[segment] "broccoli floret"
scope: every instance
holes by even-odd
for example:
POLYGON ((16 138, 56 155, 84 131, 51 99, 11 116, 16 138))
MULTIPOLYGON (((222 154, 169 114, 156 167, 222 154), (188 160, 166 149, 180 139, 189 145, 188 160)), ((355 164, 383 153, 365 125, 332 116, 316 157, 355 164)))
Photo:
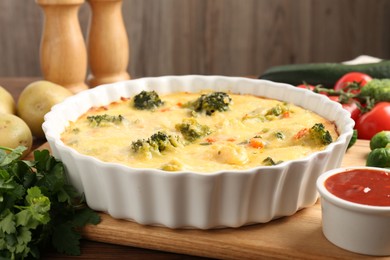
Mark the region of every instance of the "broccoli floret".
POLYGON ((132 142, 131 147, 131 148, 134 153, 147 155, 151 155, 153 153, 151 152, 156 153, 157 151, 150 145, 149 140, 150 139, 139 139, 137 140, 132 142))
POLYGON ((283 116, 288 115, 289 111, 289 107, 287 105, 283 104, 284 105, 277 104, 276 106, 270 109, 266 112, 265 117, 267 120, 271 120, 281 117, 279 116, 283 116))
POLYGON ((211 115, 215 112, 217 111, 221 112, 226 111, 228 110, 232 100, 230 96, 227 93, 223 92, 211 92, 213 93, 206 94, 202 94, 198 99, 193 102, 189 102, 191 103, 186 105, 191 108, 195 111, 198 112, 202 112, 207 113, 205 114, 209 116, 211 115))
POLYGON ((310 137, 317 142, 318 142, 321 144, 326 145, 332 143, 333 141, 332 137, 329 131, 325 129, 324 125, 321 123, 316 123, 309 131, 310 137))
POLYGON ((274 107, 268 110, 265 115, 267 116, 270 115, 277 116, 281 115, 284 110, 284 106, 283 108, 282 106, 278 104, 279 105, 277 105, 274 107))
POLYGON ((195 118, 185 118, 182 123, 178 124, 175 126, 178 131, 180 131, 183 136, 187 141, 192 142, 202 137, 210 134, 211 132, 210 128, 206 125, 202 125, 197 122, 195 118))
POLYGON ((169 135, 163 132, 159 131, 151 136, 150 139, 151 144, 156 147, 159 151, 159 152, 179 146, 179 138, 176 136, 169 135))
POLYGON ((176 136, 169 135, 163 132, 159 131, 151 136, 147 139, 139 139, 135 141, 132 142, 131 147, 132 151, 136 153, 151 154, 159 154, 162 152, 166 150, 172 149, 177 147, 180 146, 180 141, 178 137, 176 136))
POLYGON ((89 122, 91 126, 107 126, 113 123, 113 124, 117 124, 123 121, 124 117, 121 115, 116 116, 112 116, 107 114, 102 114, 104 115, 98 115, 88 116, 87 119, 89 122))
POLYGON ((266 157, 263 161, 263 165, 268 166, 273 166, 281 163, 284 161, 274 161, 274 159, 270 157, 266 157))
POLYGON ((363 87, 358 95, 359 98, 363 101, 368 101, 373 104, 383 101, 389 102, 390 100, 390 79, 372 79, 371 81, 367 82, 365 86, 363 87))
POLYGON ((285 134, 283 132, 279 132, 279 131, 275 133, 275 137, 278 139, 282 140, 285 139, 285 134))
POLYGON ((289 104, 285 103, 281 103, 267 110, 262 109, 264 108, 259 107, 250 112, 245 114, 242 118, 242 120, 253 119, 257 119, 263 122, 267 121, 271 121, 277 119, 283 118, 287 118, 289 117, 291 112, 289 106, 289 104))
POLYGON ((333 141, 332 137, 329 131, 325 129, 324 125, 321 123, 316 123, 310 128, 304 128, 297 132, 294 136, 294 138, 298 140, 301 139, 311 142, 317 145, 326 145, 332 143, 333 141))
POLYGON ((163 105, 164 102, 160 99, 159 95, 154 91, 141 91, 140 93, 134 96, 134 107, 141 110, 151 110, 163 105))

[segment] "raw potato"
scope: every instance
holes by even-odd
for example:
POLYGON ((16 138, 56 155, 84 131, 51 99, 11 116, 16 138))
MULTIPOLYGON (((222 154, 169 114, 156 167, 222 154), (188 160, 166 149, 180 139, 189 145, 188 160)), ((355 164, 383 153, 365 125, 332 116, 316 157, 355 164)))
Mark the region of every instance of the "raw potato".
POLYGON ((31 149, 32 145, 33 137, 32 139, 32 134, 27 124, 20 118, 15 115, 6 113, 0 113, 0 146, 11 148, 15 148, 19 146, 24 146, 28 148, 24 153, 23 156, 27 155, 31 149))
POLYGON ((42 125, 44 121, 44 115, 49 112, 52 106, 63 101, 66 98, 73 95, 71 91, 57 84, 45 80, 41 80, 32 83, 27 86, 22 92, 19 97, 17 105, 17 112, 20 117, 25 121, 30 128, 32 132, 33 136, 40 138, 44 138, 44 133, 42 129, 42 125))
POLYGON ((11 94, 4 88, 1 85, 0 87, 0 113, 4 113, 15 114, 15 101, 11 94))

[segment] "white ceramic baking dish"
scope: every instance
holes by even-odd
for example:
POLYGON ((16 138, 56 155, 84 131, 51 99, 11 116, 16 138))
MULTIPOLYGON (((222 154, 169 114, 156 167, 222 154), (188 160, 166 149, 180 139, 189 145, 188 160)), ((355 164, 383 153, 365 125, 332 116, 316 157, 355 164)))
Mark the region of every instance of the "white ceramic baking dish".
POLYGON ((88 206, 97 211, 106 212, 115 218, 126 219, 147 225, 160 225, 172 228, 193 228, 206 229, 224 227, 236 227, 256 223, 264 223, 273 219, 291 215, 303 208, 313 205, 317 199, 316 180, 319 175, 328 170, 339 167, 353 132, 354 123, 349 114, 337 103, 322 95, 288 85, 261 80, 236 77, 187 75, 189 76, 169 76, 138 79, 104 85, 78 93, 55 106, 45 117, 43 128, 54 156, 62 161, 66 167, 67 173, 71 182, 79 191, 84 193, 88 206), (154 90, 160 93, 183 91, 196 92, 205 89, 246 93, 289 102, 315 112, 336 123, 340 136, 324 150, 298 160, 287 161, 275 166, 264 166, 242 171, 221 171, 210 173, 180 172, 169 172, 153 169, 137 169, 118 164, 103 162, 95 158, 81 154, 61 142, 60 136, 70 121, 74 121, 91 107, 105 105, 124 97, 130 97, 144 90, 154 90))

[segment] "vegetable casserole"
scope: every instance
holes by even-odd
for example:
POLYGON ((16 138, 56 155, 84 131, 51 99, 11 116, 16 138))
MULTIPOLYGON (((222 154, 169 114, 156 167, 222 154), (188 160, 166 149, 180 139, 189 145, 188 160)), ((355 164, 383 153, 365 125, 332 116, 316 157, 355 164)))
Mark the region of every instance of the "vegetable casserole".
POLYGON ((229 169, 247 169, 259 166, 271 166, 286 161, 302 158, 314 152, 322 150, 338 137, 336 126, 331 122, 315 113, 289 103, 248 94, 235 94, 226 92, 204 91, 196 93, 178 92, 160 95, 154 91, 143 91, 133 97, 123 98, 104 106, 93 107, 68 126, 62 136, 63 142, 81 153, 99 158, 103 161, 119 163, 138 168, 154 168, 170 171, 214 172, 229 169))
MULTIPOLYGON (((322 95, 288 85, 262 80, 235 77, 188 75, 143 78, 99 86, 79 93, 54 106, 46 116, 43 127, 53 155, 64 163, 69 180, 85 197, 88 206, 94 210, 108 213, 111 217, 130 220, 147 225, 160 225, 172 228, 195 228, 206 229, 224 227, 236 227, 256 223, 264 223, 276 218, 292 215, 300 209, 313 205, 318 198, 315 182, 319 175, 328 170, 339 167, 353 133, 353 122, 348 112, 337 103, 322 95), (316 147, 316 151, 303 152, 299 159, 290 159, 281 152, 268 153, 267 149, 281 147, 287 142, 308 142, 301 147, 316 147), (192 161, 203 157, 213 158, 209 161, 218 163, 219 170, 214 170, 209 166, 195 170, 196 163, 191 165, 192 161), (82 148, 93 152, 95 144, 102 145, 110 159, 87 155, 77 149, 82 148), (125 162, 133 157, 148 165, 136 167, 114 162, 125 157, 125 162), (256 166, 244 168, 250 161, 253 152, 258 154, 256 166), (305 116, 291 124, 291 131, 287 131, 287 123, 301 113, 305 116), (101 136, 87 141, 87 136, 95 131, 101 136), (119 129, 125 126, 134 127, 129 133, 119 129), (329 141, 332 136, 332 143, 321 145, 316 140, 329 141), (192 159, 184 163, 179 156, 185 156, 192 159), (71 138, 65 137, 67 131, 74 132, 71 138), (198 149, 204 153, 198 152, 198 158, 191 154, 198 149), (115 143, 121 143, 122 148, 114 148, 115 143), (181 152, 190 148, 191 152, 181 152), (232 152, 237 151, 237 155, 232 156, 232 152), (86 143, 80 144, 82 138, 86 143)), ((283 151, 293 150, 291 145, 283 151)))

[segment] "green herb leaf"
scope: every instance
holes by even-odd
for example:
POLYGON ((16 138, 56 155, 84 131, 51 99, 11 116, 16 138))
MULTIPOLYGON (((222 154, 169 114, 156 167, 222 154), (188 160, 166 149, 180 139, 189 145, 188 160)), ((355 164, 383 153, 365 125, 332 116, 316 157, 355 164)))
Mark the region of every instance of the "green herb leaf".
POLYGON ((47 224, 50 220, 49 212, 50 208, 50 201, 48 197, 42 195, 41 191, 38 186, 37 188, 36 186, 27 190, 27 193, 26 200, 33 218, 39 222, 43 224, 47 224))
POLYGON ((66 177, 64 165, 59 161, 50 155, 49 150, 34 151, 34 161, 24 161, 19 159, 25 148, 12 149, 0 147, 0 259, 23 259, 40 258, 40 249, 45 247, 51 241, 59 252, 75 255, 80 254, 79 241, 81 237, 80 228, 88 224, 97 224, 100 220, 99 215, 84 204, 82 195, 69 183, 66 177))
POLYGON ((86 207, 82 209, 77 211, 76 214, 77 218, 74 219, 73 224, 76 227, 82 227, 88 224, 98 224, 100 221, 100 217, 93 211, 89 208, 86 207))
POLYGON ((4 166, 9 164, 13 161, 19 159, 23 153, 27 148, 26 147, 20 146, 14 149, 12 149, 0 146, 0 166, 4 166))
POLYGON ((7 210, 1 214, 0 227, 0 231, 1 231, 6 234, 11 234, 15 232, 16 230, 16 224, 14 219, 14 215, 8 210, 7 210))
POLYGON ((81 239, 81 235, 75 231, 74 226, 70 223, 63 223, 59 225, 58 225, 54 231, 53 233, 52 242, 53 246, 55 247, 57 251, 61 253, 65 253, 71 255, 80 255, 79 240, 81 239))

